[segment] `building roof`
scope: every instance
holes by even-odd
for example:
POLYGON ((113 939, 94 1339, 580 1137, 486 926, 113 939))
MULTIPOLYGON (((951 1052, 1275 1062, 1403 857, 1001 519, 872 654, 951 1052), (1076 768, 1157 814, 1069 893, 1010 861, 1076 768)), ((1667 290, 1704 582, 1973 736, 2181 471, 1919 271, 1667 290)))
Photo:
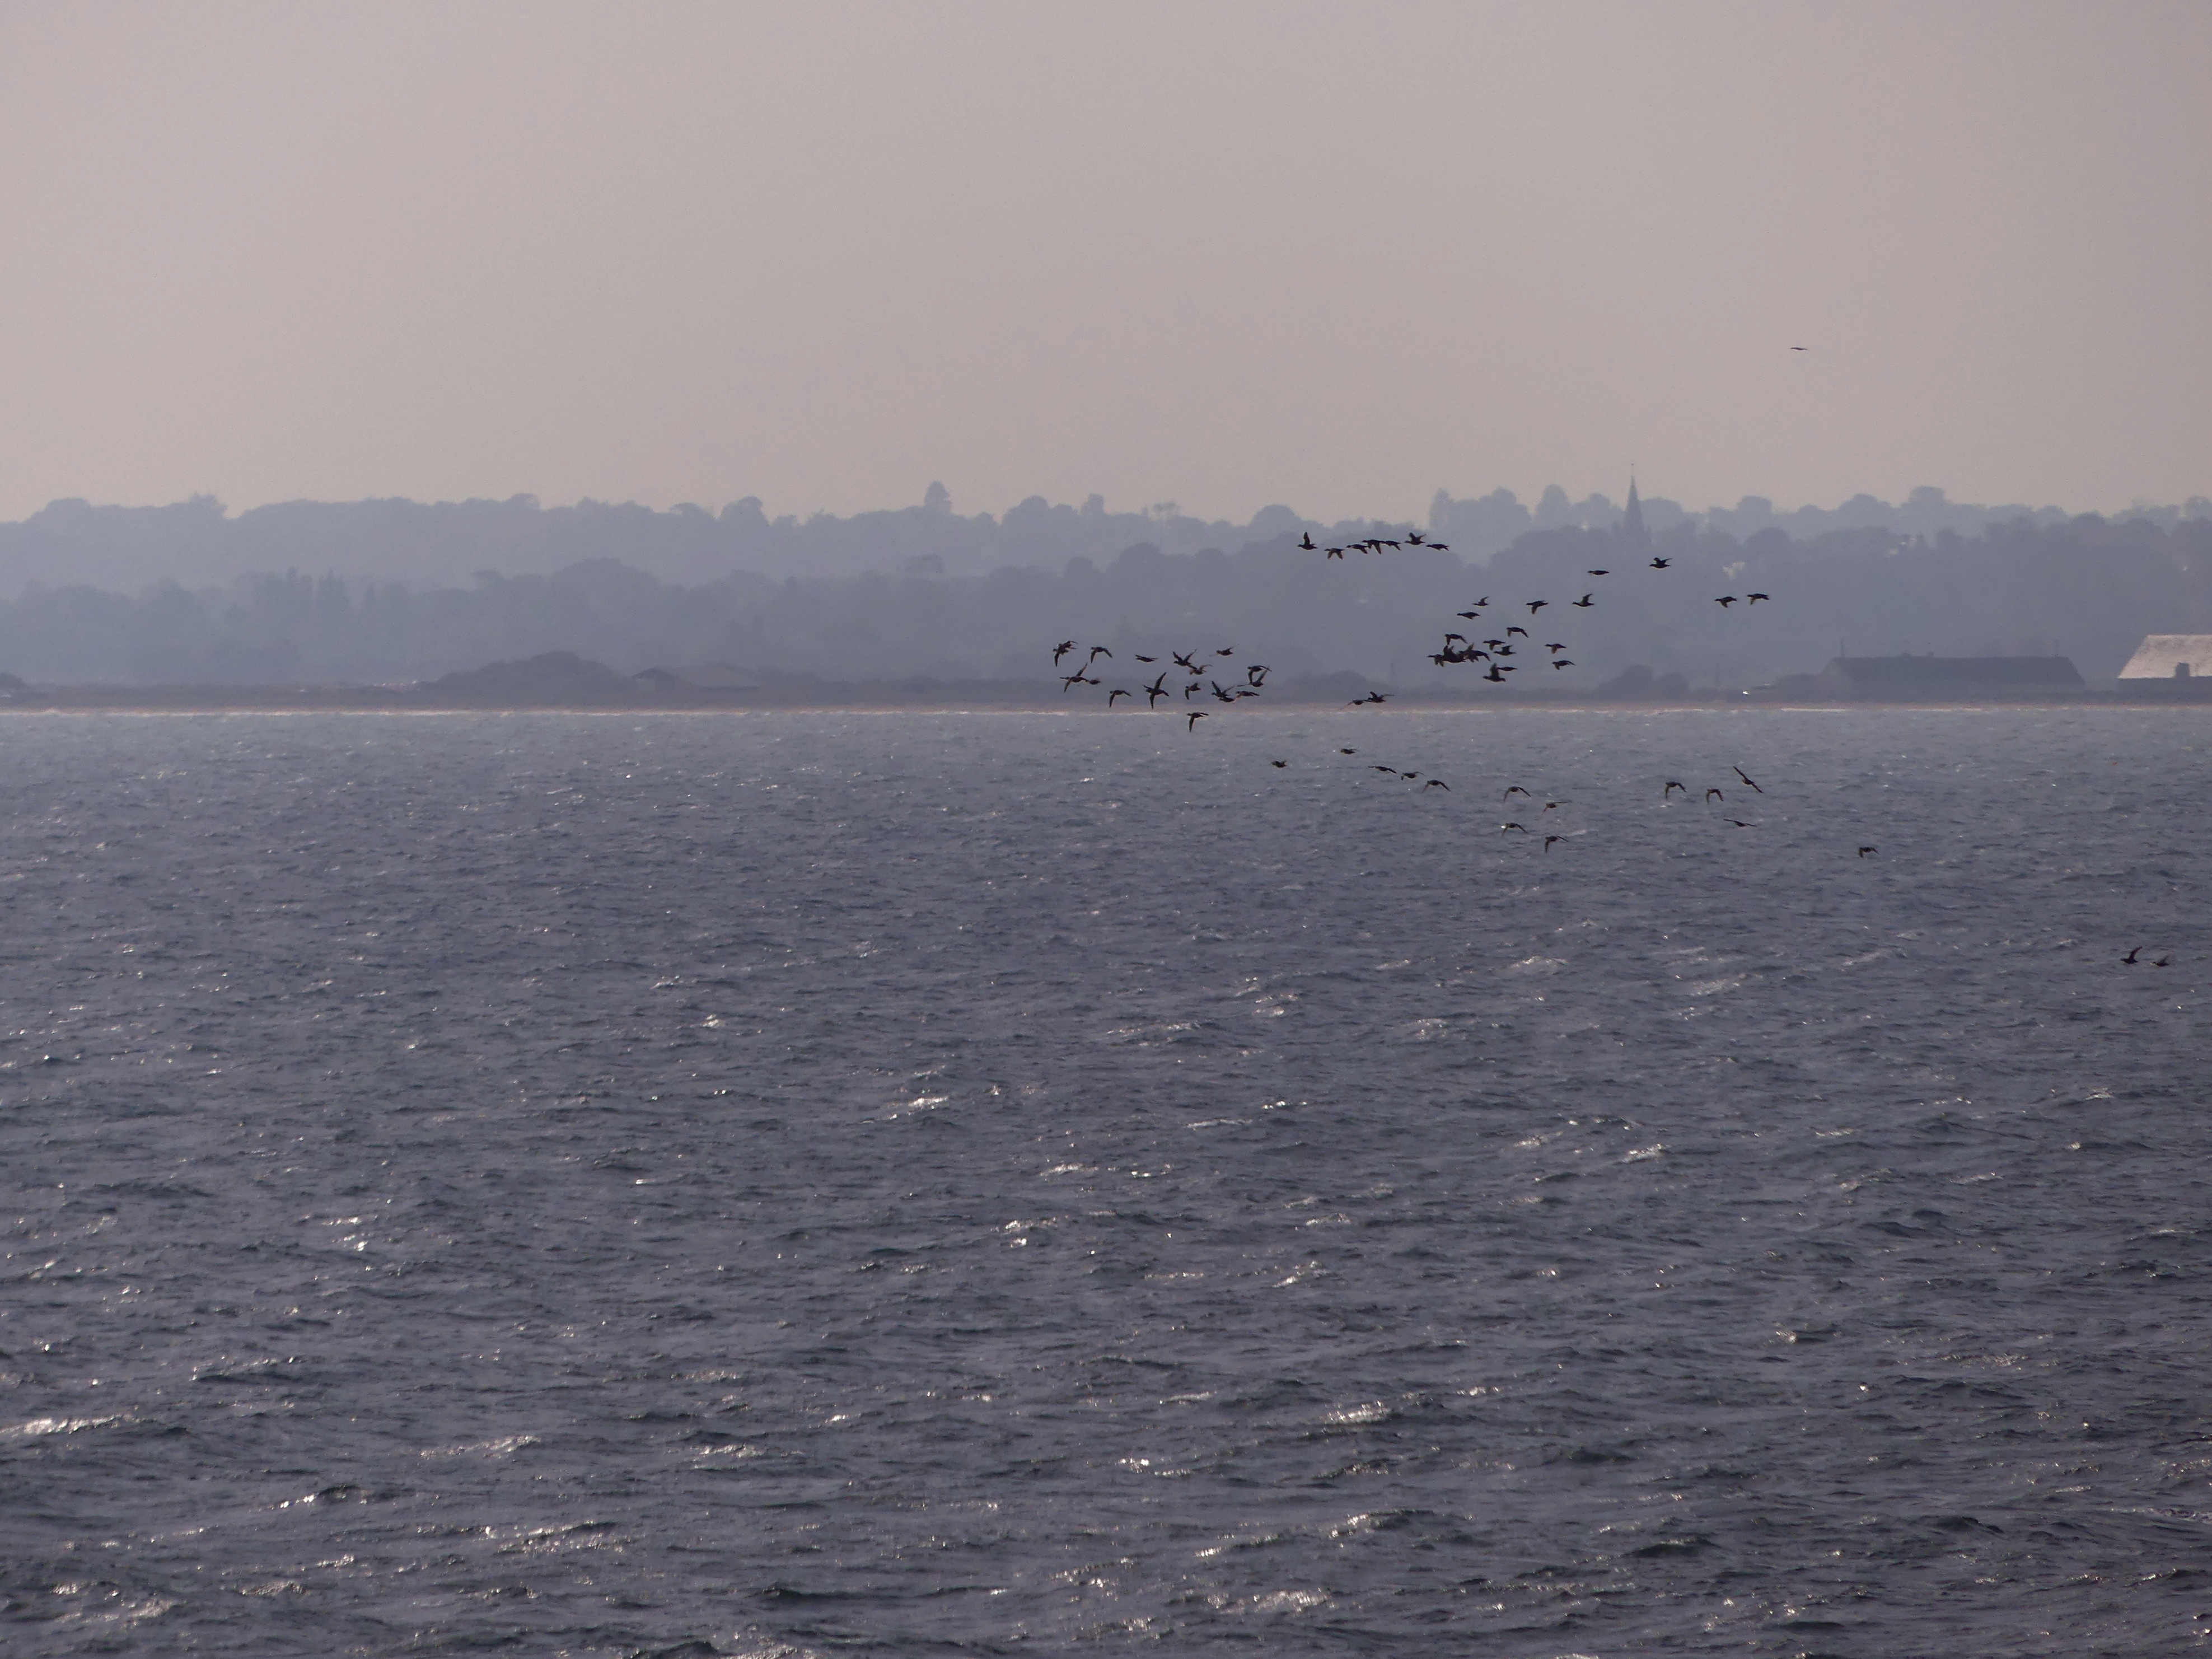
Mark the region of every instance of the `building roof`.
POLYGON ((2148 635, 2119 673, 2122 679, 2164 678, 2180 678, 2179 667, 2186 664, 2189 678, 2212 675, 2212 635, 2148 635))

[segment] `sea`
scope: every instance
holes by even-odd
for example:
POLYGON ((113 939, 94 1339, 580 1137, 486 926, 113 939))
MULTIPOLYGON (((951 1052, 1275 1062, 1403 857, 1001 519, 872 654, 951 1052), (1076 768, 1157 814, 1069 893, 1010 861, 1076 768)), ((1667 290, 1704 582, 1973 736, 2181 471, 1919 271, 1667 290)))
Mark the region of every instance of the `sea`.
POLYGON ((10 1656, 1205 1654, 1443 1656, 2149 1656, 2204 1652, 2212 1632, 2211 725, 2203 709, 1258 710, 1190 723, 1164 712, 0 715, 0 1651, 10 1656))

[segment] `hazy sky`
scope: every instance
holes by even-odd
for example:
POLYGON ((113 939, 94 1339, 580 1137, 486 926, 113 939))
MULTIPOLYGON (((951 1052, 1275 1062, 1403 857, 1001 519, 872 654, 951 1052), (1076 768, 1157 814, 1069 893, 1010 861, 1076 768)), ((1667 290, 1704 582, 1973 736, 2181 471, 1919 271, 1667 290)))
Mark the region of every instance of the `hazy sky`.
POLYGON ((1760 492, 1788 505, 1938 483, 1962 498, 2106 507, 2212 491, 2212 5, 1163 3, 100 5, 0 4, 0 519, 70 495, 105 501, 535 495, 707 504, 757 494, 773 513, 906 505, 942 477, 961 510, 999 510, 1029 493, 1243 517, 1275 500, 1314 514, 1419 513, 1434 489, 1620 489, 1632 459, 1648 489, 1700 506, 1760 492))

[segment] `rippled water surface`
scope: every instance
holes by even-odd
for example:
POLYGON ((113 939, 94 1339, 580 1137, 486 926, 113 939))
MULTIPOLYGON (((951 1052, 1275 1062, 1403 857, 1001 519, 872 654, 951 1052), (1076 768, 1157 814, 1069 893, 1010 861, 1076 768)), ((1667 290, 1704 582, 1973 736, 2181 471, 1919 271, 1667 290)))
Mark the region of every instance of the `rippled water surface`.
POLYGON ((2208 1307, 2207 720, 2191 710, 1231 715, 1200 728, 1142 715, 0 717, 0 1649, 10 1654, 1198 1652, 1529 1656, 2180 1653, 2212 1630, 2212 1307, 2208 1307))

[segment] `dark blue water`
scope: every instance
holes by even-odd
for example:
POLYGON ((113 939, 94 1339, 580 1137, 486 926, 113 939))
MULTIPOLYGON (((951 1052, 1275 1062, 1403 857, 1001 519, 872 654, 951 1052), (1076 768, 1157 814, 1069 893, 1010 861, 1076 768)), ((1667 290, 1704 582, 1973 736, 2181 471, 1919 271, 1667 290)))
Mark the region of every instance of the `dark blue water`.
POLYGON ((1167 716, 4 718, 0 811, 0 1649, 9 1654, 1206 1652, 1522 1656, 2183 1653, 2212 1631, 2212 1284, 2204 714, 2171 711, 1233 715, 1188 733, 1167 716))

